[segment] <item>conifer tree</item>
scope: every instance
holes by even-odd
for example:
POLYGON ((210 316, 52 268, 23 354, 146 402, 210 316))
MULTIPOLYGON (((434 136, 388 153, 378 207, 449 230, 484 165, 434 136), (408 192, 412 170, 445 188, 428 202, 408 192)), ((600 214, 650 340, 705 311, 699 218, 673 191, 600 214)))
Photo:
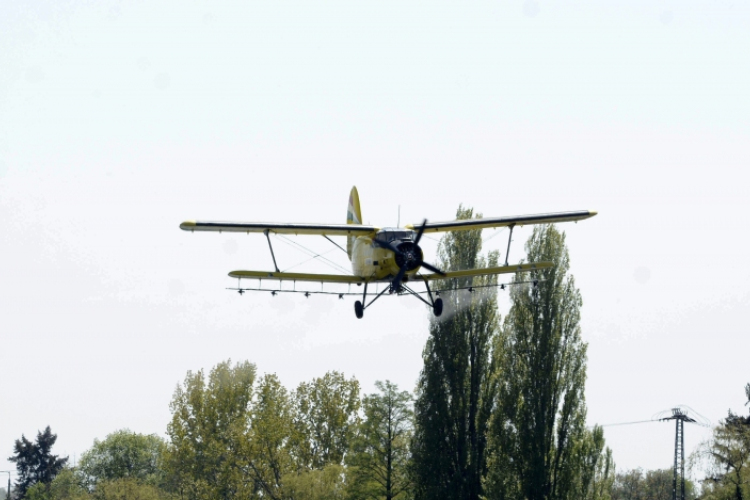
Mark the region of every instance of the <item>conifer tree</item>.
POLYGON ((23 498, 30 487, 38 483, 48 485, 64 467, 68 460, 52 454, 51 450, 57 439, 57 435, 52 433, 48 425, 43 432, 38 432, 35 442, 31 442, 22 435, 21 439, 15 441, 13 456, 9 457, 9 461, 15 462, 18 474, 15 491, 18 498, 23 498))

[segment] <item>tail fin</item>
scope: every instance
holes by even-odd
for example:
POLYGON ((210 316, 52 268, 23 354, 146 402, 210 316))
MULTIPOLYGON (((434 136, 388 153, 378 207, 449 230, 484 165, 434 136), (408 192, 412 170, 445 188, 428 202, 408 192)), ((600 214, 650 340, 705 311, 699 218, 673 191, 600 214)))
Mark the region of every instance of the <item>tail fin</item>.
MULTIPOLYGON (((347 224, 362 224, 362 219, 359 198, 356 186, 353 186, 351 190, 348 203, 347 214, 347 224)), ((347 252, 351 260, 354 243, 356 236, 347 236, 347 252)))

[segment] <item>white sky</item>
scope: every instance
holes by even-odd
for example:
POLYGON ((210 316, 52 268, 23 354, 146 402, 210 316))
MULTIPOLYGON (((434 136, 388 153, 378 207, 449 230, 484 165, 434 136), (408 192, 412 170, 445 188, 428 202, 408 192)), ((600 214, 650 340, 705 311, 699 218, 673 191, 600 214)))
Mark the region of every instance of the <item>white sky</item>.
MULTIPOLYGON (((574 275, 584 297, 583 330, 589 349, 587 396, 589 424, 642 420, 676 404, 688 404, 716 423, 730 409, 745 413, 743 386, 750 381, 747 367, 749 294, 747 168, 750 162, 750 6, 733 0, 590 2, 409 2, 283 1, 267 2, 1 2, 0 13, 0 469, 8 469, 14 440, 50 425, 59 437, 56 451, 76 457, 105 435, 125 426, 137 432, 165 434, 172 392, 188 370, 207 369, 228 358, 253 361, 261 372, 276 372, 288 387, 335 369, 357 377, 368 393, 376 380, 389 379, 410 390, 417 380, 429 317, 426 309, 410 298, 385 298, 357 321, 350 299, 234 294, 228 270, 271 268, 264 237, 183 233, 177 226, 186 219, 322 222, 344 222, 349 188, 358 185, 366 223, 394 226, 401 205, 401 223, 452 219, 459 202, 492 216, 595 208, 601 214, 592 220, 566 225, 574 275)), ((670 423, 606 428, 618 468, 671 466, 675 430, 670 423)), ((519 260, 530 229, 517 230, 510 262, 519 260)), ((282 269, 305 259, 276 243, 282 269)), ((691 451, 708 431, 686 427, 686 445, 691 451)), ((504 249, 508 232, 500 232, 486 247, 504 249)), ((302 237, 300 243, 328 250, 330 243, 302 237)))

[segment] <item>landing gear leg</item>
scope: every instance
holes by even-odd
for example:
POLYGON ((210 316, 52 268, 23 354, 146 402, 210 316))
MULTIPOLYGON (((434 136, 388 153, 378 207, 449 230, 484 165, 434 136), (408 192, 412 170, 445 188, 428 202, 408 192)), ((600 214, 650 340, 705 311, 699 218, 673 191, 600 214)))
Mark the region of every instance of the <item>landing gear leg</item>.
POLYGON ((364 284, 363 297, 362 301, 356 301, 354 305, 355 313, 356 317, 360 320, 363 316, 364 310, 365 308, 364 303, 366 303, 367 283, 366 281, 364 284))
MULTIPOLYGON (((443 301, 439 296, 434 299, 427 280, 424 276, 423 278, 428 295, 432 304, 432 308, 433 312, 436 317, 440 317, 443 311, 443 301)), ((439 295, 439 292, 436 292, 436 295, 439 295)))

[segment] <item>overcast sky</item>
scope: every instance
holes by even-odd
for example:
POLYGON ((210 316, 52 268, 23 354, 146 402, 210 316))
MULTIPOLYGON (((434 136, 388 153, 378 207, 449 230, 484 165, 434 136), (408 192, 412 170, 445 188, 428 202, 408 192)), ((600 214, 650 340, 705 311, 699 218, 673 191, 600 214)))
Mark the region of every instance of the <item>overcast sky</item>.
MULTIPOLYGON (((385 297, 357 321, 350 299, 233 293, 229 270, 272 268, 263 235, 188 234, 177 225, 188 219, 343 223, 349 188, 359 186, 364 222, 384 226, 400 223, 452 219, 460 203, 492 216, 586 209, 599 210, 596 218, 565 226, 575 279, 584 299, 582 333, 588 345, 588 424, 640 421, 680 403, 689 405, 716 423, 731 409, 745 414, 743 386, 749 382, 747 313, 750 302, 748 170, 750 156, 750 5, 732 0, 432 2, 420 1, 284 1, 238 2, 1 2, 0 17, 0 469, 9 469, 14 440, 50 426, 59 437, 55 451, 78 458, 96 439, 122 428, 165 436, 172 392, 189 370, 207 369, 228 358, 255 362, 260 372, 276 372, 288 388, 334 369, 359 379, 365 392, 374 391, 374 381, 388 379, 411 391, 417 382, 430 315, 412 298, 385 297)), ((665 422, 606 428, 605 435, 619 469, 671 467, 675 427, 665 422)), ((299 237, 300 242, 347 266, 346 256, 320 237, 299 237)), ((302 263, 307 257, 277 239, 277 256, 282 270, 302 263)), ((521 260, 530 228, 515 231, 510 262, 521 260)), ((487 231, 485 249, 506 251, 507 231, 487 231)), ((692 425, 685 430, 688 452, 710 433, 692 425)), ((330 272, 313 261, 293 269, 330 272)), ((425 240, 432 261, 437 241, 425 240)))

